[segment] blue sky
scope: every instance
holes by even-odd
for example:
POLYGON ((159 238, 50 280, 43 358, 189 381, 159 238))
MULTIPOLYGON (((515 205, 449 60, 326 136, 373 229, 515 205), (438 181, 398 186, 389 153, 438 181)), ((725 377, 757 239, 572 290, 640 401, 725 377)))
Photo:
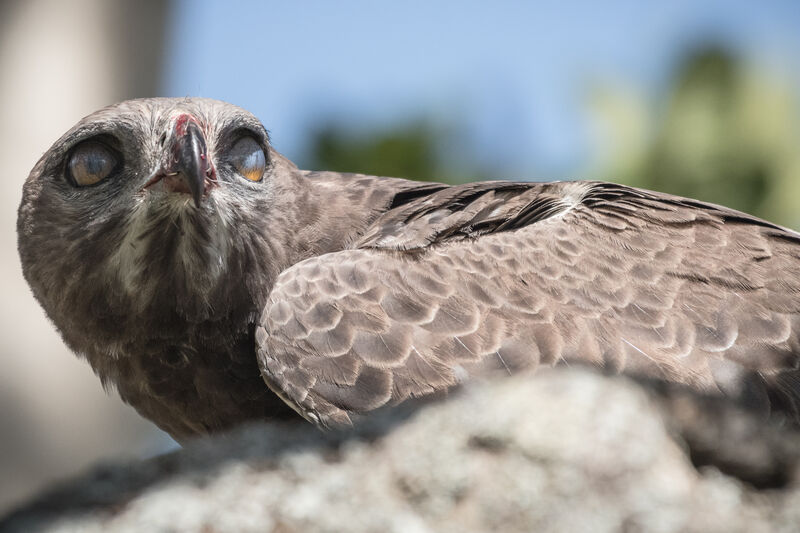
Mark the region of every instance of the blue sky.
POLYGON ((684 52, 707 42, 723 43, 749 60, 788 77, 800 87, 800 2, 792 0, 765 2, 708 1, 641 2, 626 0, 599 2, 360 1, 226 2, 181 0, 176 3, 165 70, 165 92, 171 96, 200 95, 231 101, 254 112, 272 133, 274 146, 291 158, 302 160, 309 131, 334 118, 369 130, 422 115, 459 128, 464 158, 496 169, 500 177, 568 177, 587 160, 592 148, 584 107, 587 84, 610 79, 656 96, 684 52))

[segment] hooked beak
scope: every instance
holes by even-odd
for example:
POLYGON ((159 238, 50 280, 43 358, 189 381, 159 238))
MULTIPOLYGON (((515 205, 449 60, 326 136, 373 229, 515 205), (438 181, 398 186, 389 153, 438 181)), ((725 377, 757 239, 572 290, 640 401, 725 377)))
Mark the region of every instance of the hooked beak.
POLYGON ((187 125, 186 133, 175 141, 172 149, 174 165, 173 171, 182 174, 188 185, 196 207, 199 208, 204 189, 204 184, 208 168, 206 143, 198 125, 191 120, 187 125))
POLYGON ((176 122, 174 139, 168 153, 168 160, 161 168, 147 183, 144 188, 146 189, 162 181, 164 190, 171 192, 190 193, 193 199, 195 207, 200 208, 202 198, 215 183, 213 166, 209 160, 205 138, 200 127, 193 117, 186 115, 181 115, 176 122))

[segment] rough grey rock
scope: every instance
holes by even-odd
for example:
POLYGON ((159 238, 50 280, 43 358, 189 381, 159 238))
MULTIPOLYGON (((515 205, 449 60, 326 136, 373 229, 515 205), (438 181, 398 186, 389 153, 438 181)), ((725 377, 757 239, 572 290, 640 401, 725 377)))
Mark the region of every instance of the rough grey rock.
POLYGON ((228 435, 195 441, 175 453, 145 461, 99 467, 82 478, 65 483, 8 516, 0 525, 1 531, 95 531, 300 532, 631 531, 666 532, 797 531, 800 520, 799 433, 717 399, 707 398, 673 387, 640 383, 570 368, 467 386, 447 401, 385 412, 350 433, 321 433, 309 426, 262 425, 245 428, 228 435))

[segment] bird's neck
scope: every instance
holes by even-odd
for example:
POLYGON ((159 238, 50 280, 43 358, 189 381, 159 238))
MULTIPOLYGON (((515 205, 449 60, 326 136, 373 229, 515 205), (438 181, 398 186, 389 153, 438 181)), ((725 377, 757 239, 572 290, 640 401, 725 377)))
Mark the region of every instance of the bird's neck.
POLYGON ((402 179, 333 172, 297 171, 295 190, 300 190, 302 197, 294 199, 301 208, 286 206, 282 216, 287 218, 289 212, 296 218, 282 221, 293 229, 287 237, 292 242, 280 243, 283 248, 295 252, 281 270, 295 263, 312 256, 346 249, 355 242, 376 219, 388 210, 396 193, 415 186, 419 183, 402 179))

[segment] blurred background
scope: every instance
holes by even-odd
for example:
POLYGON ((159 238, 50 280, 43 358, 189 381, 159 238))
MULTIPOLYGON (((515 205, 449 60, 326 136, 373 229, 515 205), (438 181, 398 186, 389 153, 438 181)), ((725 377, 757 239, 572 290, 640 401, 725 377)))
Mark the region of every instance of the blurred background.
POLYGON ((153 455, 175 444, 118 400, 114 391, 104 392, 88 365, 67 352, 23 282, 16 250, 15 219, 23 181, 38 158, 67 128, 95 109, 126 98, 150 96, 206 96, 233 102, 257 114, 271 132, 274 146, 304 168, 340 170, 455 182, 483 179, 600 179, 626 183, 725 204, 798 229, 800 222, 800 3, 795 0, 754 2, 676 0, 657 3, 617 0, 602 2, 445 1, 229 2, 199 1, 7 0, 0 2, 0 158, 3 168, 0 220, 0 266, 4 280, 0 311, 0 512, 54 480, 72 474, 101 459, 153 455))

